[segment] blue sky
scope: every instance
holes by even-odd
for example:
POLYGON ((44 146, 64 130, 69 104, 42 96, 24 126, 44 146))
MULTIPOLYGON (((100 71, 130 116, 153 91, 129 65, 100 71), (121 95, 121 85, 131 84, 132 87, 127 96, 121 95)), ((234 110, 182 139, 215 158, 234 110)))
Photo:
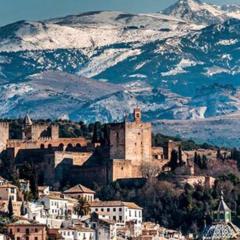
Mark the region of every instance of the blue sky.
MULTIPOLYGON (((0 0, 0 25, 4 25, 15 21, 22 20, 36 20, 47 19, 47 18, 63 16, 71 14, 75 14, 86 11, 103 10, 115 10, 129 12, 155 12, 160 10, 177 1, 175 0, 0 0)), ((210 2, 216 4, 240 3, 240 0, 206 0, 206 2, 210 2)))

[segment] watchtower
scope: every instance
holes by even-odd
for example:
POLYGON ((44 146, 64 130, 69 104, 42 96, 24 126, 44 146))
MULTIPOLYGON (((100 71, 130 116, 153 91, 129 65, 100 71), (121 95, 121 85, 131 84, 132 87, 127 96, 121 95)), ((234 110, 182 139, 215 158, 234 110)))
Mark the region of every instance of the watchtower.
POLYGON ((0 122, 0 150, 3 150, 6 146, 9 139, 9 123, 7 122, 0 122))

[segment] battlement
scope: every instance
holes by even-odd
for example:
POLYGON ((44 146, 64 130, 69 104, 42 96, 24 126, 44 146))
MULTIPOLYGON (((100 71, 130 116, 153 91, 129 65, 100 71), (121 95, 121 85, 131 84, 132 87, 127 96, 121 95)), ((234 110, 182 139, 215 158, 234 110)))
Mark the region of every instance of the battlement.
POLYGON ((4 127, 8 128, 9 126, 9 122, 0 122, 0 127, 4 127))

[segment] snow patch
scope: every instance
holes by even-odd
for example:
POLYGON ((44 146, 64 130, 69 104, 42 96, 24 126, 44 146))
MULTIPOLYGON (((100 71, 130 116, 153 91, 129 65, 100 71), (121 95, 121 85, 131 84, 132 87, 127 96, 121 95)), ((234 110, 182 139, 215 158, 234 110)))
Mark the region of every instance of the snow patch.
POLYGON ((217 45, 221 45, 225 46, 232 45, 236 44, 238 41, 237 39, 228 39, 226 40, 222 40, 217 43, 217 45))

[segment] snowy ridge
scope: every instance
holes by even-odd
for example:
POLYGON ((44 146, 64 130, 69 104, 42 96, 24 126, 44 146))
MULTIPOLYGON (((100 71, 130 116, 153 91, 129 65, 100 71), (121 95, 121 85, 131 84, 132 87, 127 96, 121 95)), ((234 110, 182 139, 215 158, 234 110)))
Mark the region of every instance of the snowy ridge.
POLYGON ((96 48, 118 43, 133 43, 138 42, 139 44, 178 35, 183 35, 192 30, 200 29, 200 27, 193 24, 189 25, 182 20, 160 14, 139 14, 137 15, 125 14, 117 12, 91 12, 80 15, 40 22, 34 22, 20 21, 0 28, 0 51, 16 51, 35 50, 62 49, 67 48, 88 49, 92 50, 96 48), (81 36, 81 40, 79 42, 79 36, 81 36))

